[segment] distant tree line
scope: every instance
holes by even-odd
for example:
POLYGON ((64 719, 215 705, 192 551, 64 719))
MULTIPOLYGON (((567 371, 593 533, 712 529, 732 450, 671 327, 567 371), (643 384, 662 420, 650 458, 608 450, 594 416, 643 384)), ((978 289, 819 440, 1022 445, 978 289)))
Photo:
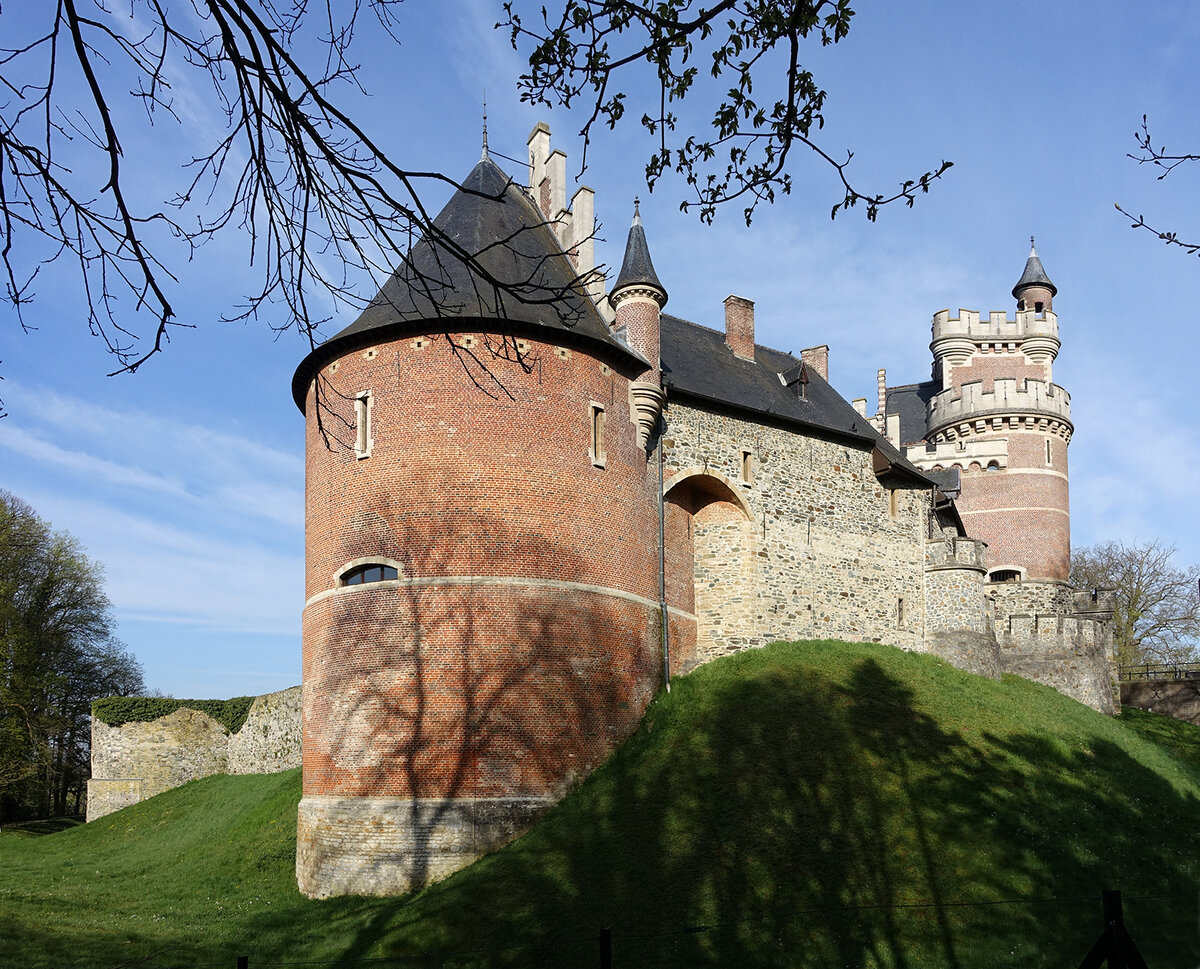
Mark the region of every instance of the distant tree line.
POLYGON ((0 821, 78 813, 82 809, 90 766, 90 709, 92 701, 102 696, 135 694, 145 691, 141 667, 114 635, 110 603, 103 591, 103 568, 87 558, 77 541, 65 532, 55 532, 28 504, 8 492, 0 491, 0 821))
POLYGON ((1117 604, 1114 616, 1114 646, 1117 662, 1123 665, 1191 662, 1198 659, 1197 647, 1200 643, 1200 565, 1180 566, 1175 563, 1177 548, 1157 540, 1128 544, 1117 541, 1103 542, 1073 551, 1070 581, 1078 588, 1108 587, 1117 590, 1117 604))

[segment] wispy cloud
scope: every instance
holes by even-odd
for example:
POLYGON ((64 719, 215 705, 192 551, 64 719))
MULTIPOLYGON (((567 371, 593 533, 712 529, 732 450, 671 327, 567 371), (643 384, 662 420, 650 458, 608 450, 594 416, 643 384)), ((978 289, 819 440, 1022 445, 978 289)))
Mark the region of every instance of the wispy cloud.
MULTIPOLYGON (((0 423, 0 454, 19 459, 0 461, 5 473, 1 486, 15 490, 55 527, 71 532, 106 569, 106 588, 123 636, 150 671, 165 663, 174 670, 171 630, 213 633, 227 642, 223 666, 237 661, 239 641, 258 636, 297 636, 303 593, 303 461, 300 455, 268 447, 207 415, 192 422, 132 408, 103 407, 63 393, 17 383, 5 383, 10 416, 0 423), (129 628, 157 638, 139 641, 128 636, 129 628)), ((187 688, 168 681, 164 686, 175 691, 187 688)))

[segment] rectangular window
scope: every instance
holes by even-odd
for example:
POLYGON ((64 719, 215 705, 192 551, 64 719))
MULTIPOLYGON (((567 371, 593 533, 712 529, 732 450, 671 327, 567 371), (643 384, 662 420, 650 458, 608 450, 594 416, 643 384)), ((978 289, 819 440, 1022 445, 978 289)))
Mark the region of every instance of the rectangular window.
POLYGON ((740 477, 741 483, 748 486, 753 484, 754 470, 754 459, 753 452, 749 450, 741 450, 741 462, 740 477))
POLYGON ((371 395, 370 390, 357 395, 354 403, 355 409, 355 452, 357 459, 369 458, 373 444, 371 432, 371 395))
POLYGON ((598 467, 604 467, 606 463, 606 453, 604 445, 605 415, 604 408, 597 404, 590 404, 590 437, 589 456, 592 463, 598 467))

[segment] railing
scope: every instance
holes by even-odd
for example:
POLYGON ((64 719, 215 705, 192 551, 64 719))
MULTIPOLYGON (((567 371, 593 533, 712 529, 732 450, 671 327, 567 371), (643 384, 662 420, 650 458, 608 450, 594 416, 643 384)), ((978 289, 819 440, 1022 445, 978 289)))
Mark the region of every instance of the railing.
POLYGON ((1122 681, 1147 680, 1172 680, 1200 678, 1200 662, 1187 663, 1118 665, 1118 679, 1122 681))

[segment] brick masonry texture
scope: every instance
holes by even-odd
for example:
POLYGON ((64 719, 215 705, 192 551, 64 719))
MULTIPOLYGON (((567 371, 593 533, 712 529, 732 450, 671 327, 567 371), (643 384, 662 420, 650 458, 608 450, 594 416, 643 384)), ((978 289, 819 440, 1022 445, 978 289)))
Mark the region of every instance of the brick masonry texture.
POLYGON ((87 817, 89 821, 195 779, 219 773, 269 773, 300 766, 300 686, 256 698, 239 733, 229 736, 222 725, 204 712, 183 708, 151 722, 134 722, 114 727, 92 718, 92 778, 88 783, 87 817))
MULTIPOLYGON (((580 348, 480 333, 454 335, 457 346, 474 343, 488 367, 473 369, 445 336, 403 339, 346 354, 327 365, 321 376, 329 412, 308 401, 306 548, 308 602, 303 619, 305 817, 320 813, 328 798, 378 797, 437 803, 451 817, 481 798, 554 798, 632 731, 660 681, 656 473, 638 446, 628 400, 632 370, 620 373, 580 348), (362 459, 348 446, 326 447, 317 419, 353 428, 353 398, 371 392, 371 454, 362 459), (364 586, 338 586, 338 575, 358 560, 385 560, 398 569, 398 579, 364 586), (591 449, 592 407, 605 409, 602 456, 591 449)), ((392 850, 382 839, 372 860, 355 833, 360 823, 341 809, 299 829, 298 880, 316 893, 324 870, 365 872, 386 864, 392 850), (347 858, 332 859, 344 842, 347 858)), ((339 874, 344 890, 374 891, 371 879, 358 884, 339 874)))

